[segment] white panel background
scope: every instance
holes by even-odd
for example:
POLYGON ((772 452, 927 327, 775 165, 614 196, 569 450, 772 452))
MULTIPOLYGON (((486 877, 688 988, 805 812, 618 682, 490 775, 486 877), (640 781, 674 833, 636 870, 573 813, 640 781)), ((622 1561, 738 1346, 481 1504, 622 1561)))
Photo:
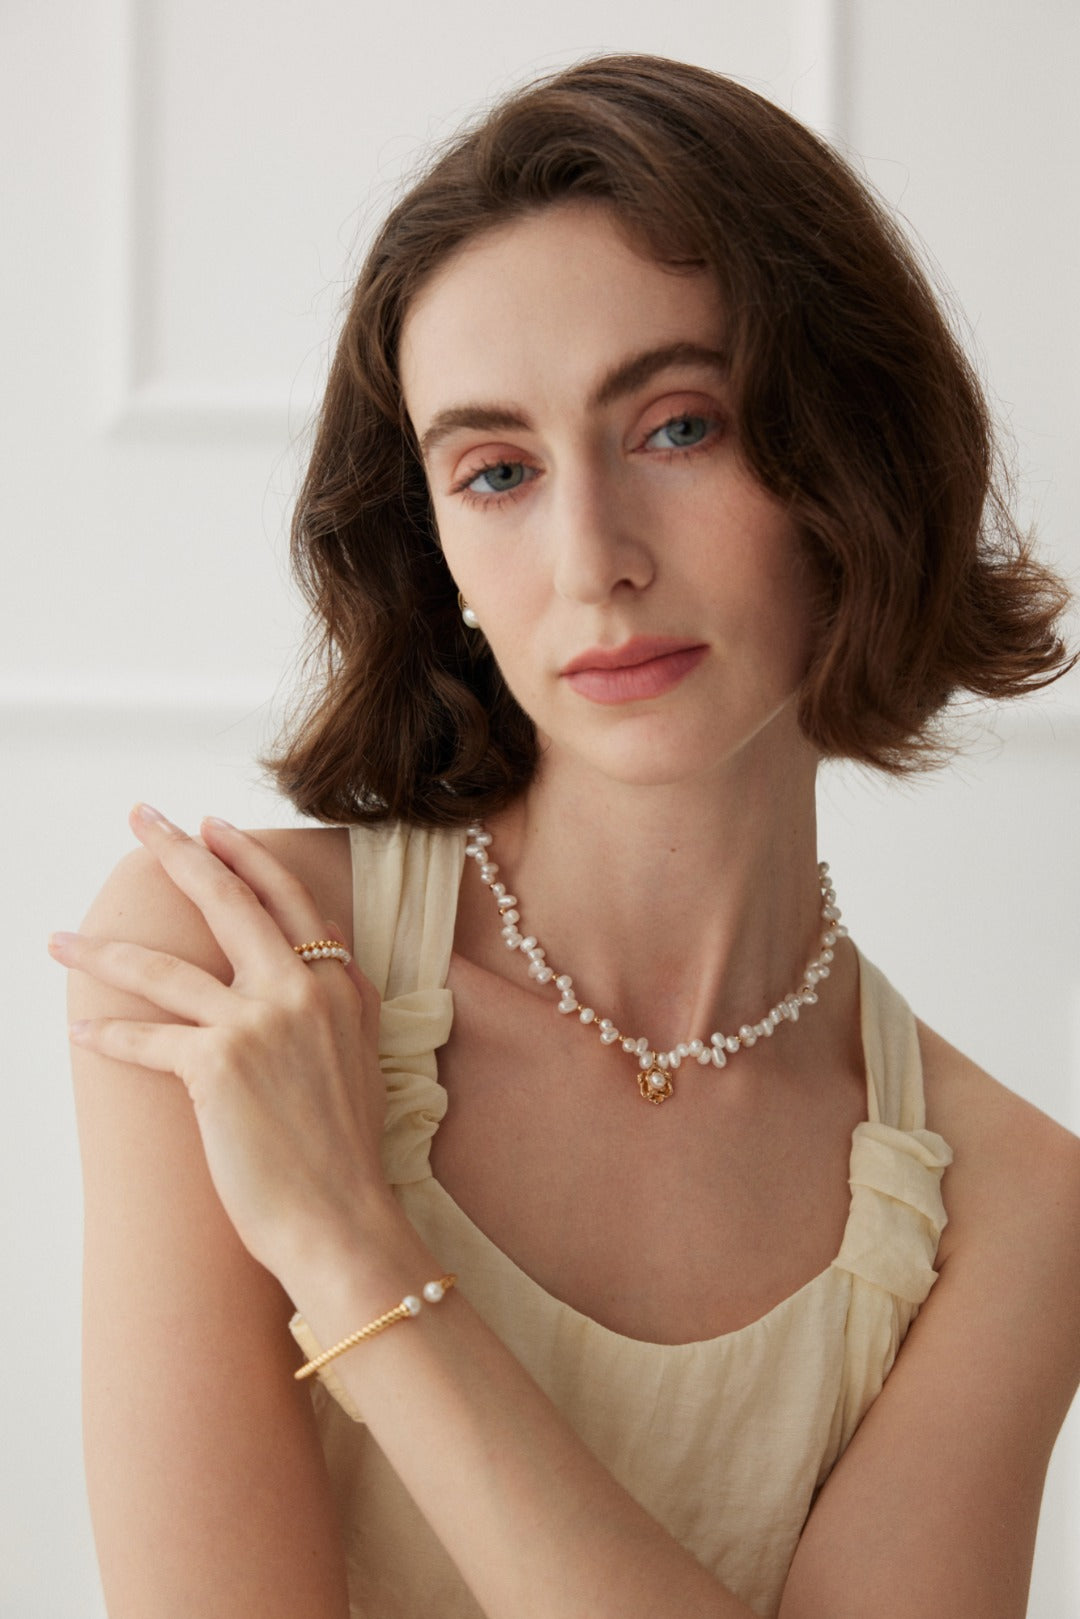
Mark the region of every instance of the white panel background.
MULTIPOLYGON (((1054 0, 1021 11, 1009 0, 684 0, 553 0, 542 8, 413 0, 390 7, 353 0, 186 0, 6 0, 0 8, 2 434, 0 704, 5 766, 2 984, 8 1031, 0 1173, 6 1374, 0 1382, 5 1465, 0 1483, 0 1619, 90 1619, 101 1613, 79 1459, 77 1362, 80 1199, 58 972, 43 955, 48 928, 74 925, 109 864, 127 847, 126 805, 143 795, 189 823, 206 810, 258 825, 288 820, 251 763, 268 734, 299 624, 284 565, 286 513, 332 324, 364 238, 417 149, 506 85, 599 48, 656 50, 737 74, 848 144, 928 243, 959 299, 1019 452, 1022 502, 1060 563, 1078 579, 1080 211, 1075 184, 1080 7, 1054 0)), ((823 839, 857 935, 932 1023, 1051 1114, 1080 1125, 1080 691, 1075 679, 1044 700, 978 728, 953 772, 903 792, 832 770, 822 784, 823 839)), ((1080 1440, 1076 1412, 1053 1461, 1030 1612, 1037 1619, 1072 1619, 1080 1609, 1080 1440)))

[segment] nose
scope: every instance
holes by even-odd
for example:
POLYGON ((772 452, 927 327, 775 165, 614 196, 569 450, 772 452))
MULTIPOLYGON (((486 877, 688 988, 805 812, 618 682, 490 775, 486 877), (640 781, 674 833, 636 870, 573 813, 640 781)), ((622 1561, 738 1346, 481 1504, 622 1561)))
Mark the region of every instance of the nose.
POLYGON ((655 576, 655 563, 641 512, 633 512, 626 490, 621 490, 614 478, 604 476, 594 469, 561 479, 560 495, 550 511, 554 531, 550 538, 554 556, 553 583, 556 593, 565 599, 596 606, 624 591, 634 592, 646 589, 655 576))

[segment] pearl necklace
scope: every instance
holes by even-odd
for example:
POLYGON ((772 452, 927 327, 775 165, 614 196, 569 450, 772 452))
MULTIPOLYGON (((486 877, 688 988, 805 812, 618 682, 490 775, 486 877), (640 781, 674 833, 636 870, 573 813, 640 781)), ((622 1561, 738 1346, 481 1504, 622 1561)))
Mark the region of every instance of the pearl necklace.
POLYGON ((467 827, 466 855, 478 863, 481 879, 494 896, 502 922, 502 935, 507 948, 519 950, 529 958, 528 975, 542 984, 552 984, 561 996, 556 1009, 563 1015, 577 1014, 582 1025, 595 1025, 603 1045, 620 1045, 623 1051, 638 1058, 640 1095, 657 1106, 673 1094, 672 1076, 684 1059, 694 1059, 701 1065, 723 1068, 731 1056, 772 1035, 782 1021, 797 1022, 803 1007, 818 1004, 817 984, 829 976, 837 939, 847 934, 825 862, 819 863, 818 874, 822 903, 821 915, 822 929, 818 950, 805 967, 798 988, 782 998, 755 1024, 743 1024, 736 1033, 727 1035, 715 1030, 707 1041, 695 1037, 665 1052, 654 1048, 646 1037, 635 1038, 622 1033, 609 1018, 598 1018, 594 1008, 581 1005, 575 997, 572 978, 547 964, 546 952, 535 936, 522 932, 517 900, 497 878, 499 867, 490 858, 491 835, 478 820, 467 827))

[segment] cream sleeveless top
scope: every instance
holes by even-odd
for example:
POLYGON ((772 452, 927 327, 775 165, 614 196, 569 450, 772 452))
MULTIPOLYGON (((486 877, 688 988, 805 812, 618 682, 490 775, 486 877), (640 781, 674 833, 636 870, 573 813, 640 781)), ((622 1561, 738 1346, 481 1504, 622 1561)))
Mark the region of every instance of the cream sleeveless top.
MULTIPOLYGON (((382 1165, 407 1216, 470 1301, 618 1481, 722 1582, 760 1615, 775 1615, 788 1569, 812 1501, 878 1393, 917 1310, 936 1279, 934 1260, 946 1217, 939 1186, 952 1152, 940 1136, 926 1129, 920 1058, 913 1013, 877 970, 860 956, 862 1033, 867 1073, 867 1120, 854 1128, 850 1161, 851 1206, 840 1250, 831 1265, 757 1321, 716 1339, 671 1346, 622 1337, 547 1293, 480 1231, 432 1176, 428 1148, 448 1104, 437 1078, 436 1051, 449 1037, 453 1007, 447 984, 465 834, 393 827, 352 830, 356 954, 360 967, 383 993, 379 1048, 388 1092, 382 1165)), ((313 1389, 319 1427, 343 1527, 354 1619, 483 1619, 480 1607, 370 1436, 330 1366, 313 1389)), ((299 1315, 292 1332, 310 1357, 321 1348, 299 1315)))

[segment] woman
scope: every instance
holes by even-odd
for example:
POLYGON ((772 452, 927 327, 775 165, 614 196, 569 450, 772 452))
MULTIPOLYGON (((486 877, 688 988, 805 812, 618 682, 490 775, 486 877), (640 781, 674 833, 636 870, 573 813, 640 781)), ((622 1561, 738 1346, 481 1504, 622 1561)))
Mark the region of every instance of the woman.
POLYGON ((1014 696, 1061 673, 1063 587, 1031 558, 993 492, 988 420, 974 380, 903 243, 836 157, 785 115, 732 82, 658 58, 610 57, 583 64, 515 96, 452 146, 396 207, 369 255, 336 359, 295 528, 298 563, 325 631, 326 678, 276 768, 295 804, 337 827, 248 835, 210 819, 199 843, 144 806, 131 822, 146 852, 120 865, 79 934, 52 946, 70 968, 87 1205, 86 1390, 89 1482, 111 1615, 554 1615, 1021 1616, 1044 1471, 1077 1379, 1078 1143, 933 1035, 847 939, 815 844, 814 777, 821 757, 846 756, 898 773, 941 754, 936 721, 954 692, 1014 696))

